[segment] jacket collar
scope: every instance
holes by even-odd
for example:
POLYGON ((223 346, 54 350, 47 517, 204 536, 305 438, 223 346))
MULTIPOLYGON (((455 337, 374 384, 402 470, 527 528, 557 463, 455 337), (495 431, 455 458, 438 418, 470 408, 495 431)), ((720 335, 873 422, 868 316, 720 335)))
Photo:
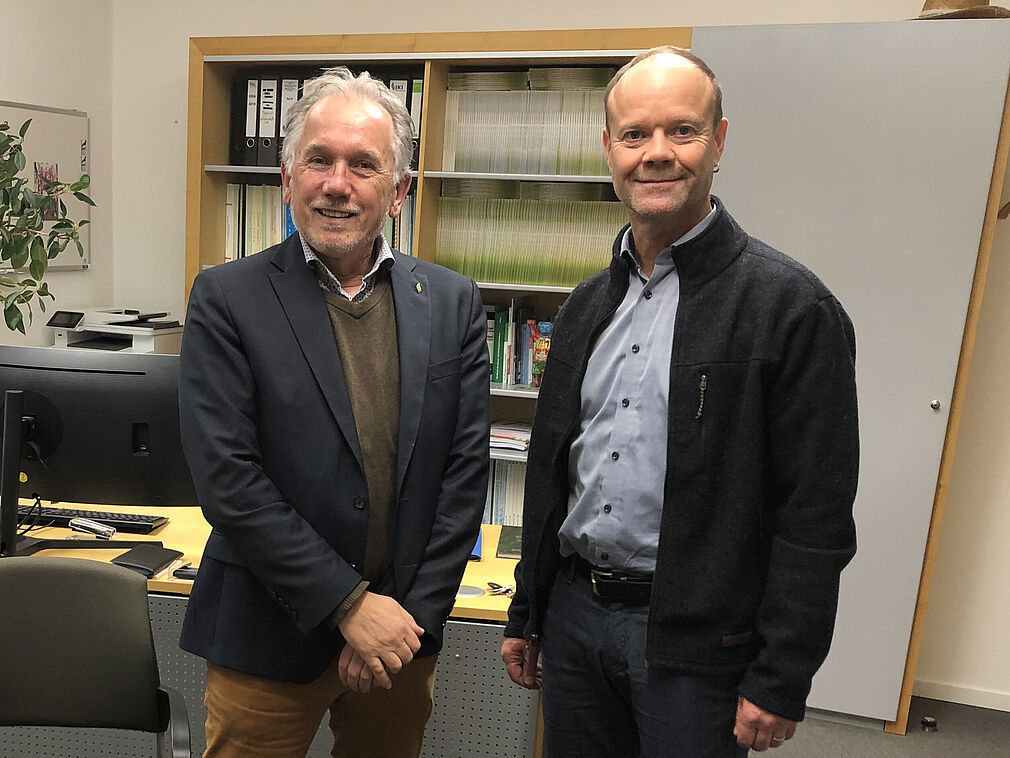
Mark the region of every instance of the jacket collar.
MULTIPOLYGON (((711 196, 716 208, 716 216, 702 233, 685 244, 675 247, 672 252, 682 291, 694 290, 725 269, 743 250, 748 237, 727 211, 719 198, 711 196)), ((613 248, 614 256, 611 265, 612 274, 626 277, 630 271, 630 262, 621 255, 621 241, 630 224, 621 229, 615 240, 613 248)))
MULTIPOLYGON (((341 431, 358 462, 362 465, 362 457, 342 366, 325 305, 314 273, 305 260, 298 235, 292 235, 273 250, 271 263, 277 269, 270 278, 308 363, 341 431)), ((400 419, 397 466, 397 486, 401 486, 418 436, 431 346, 431 297, 427 277, 417 269, 417 259, 394 251, 395 264, 389 269, 395 310, 400 370, 400 419)))
POLYGON ((341 361, 336 345, 325 304, 315 274, 304 258, 299 235, 293 234, 271 251, 265 251, 259 255, 272 255, 270 262, 277 269, 268 276, 285 313, 294 335, 337 424, 355 458, 363 469, 363 461, 341 361))

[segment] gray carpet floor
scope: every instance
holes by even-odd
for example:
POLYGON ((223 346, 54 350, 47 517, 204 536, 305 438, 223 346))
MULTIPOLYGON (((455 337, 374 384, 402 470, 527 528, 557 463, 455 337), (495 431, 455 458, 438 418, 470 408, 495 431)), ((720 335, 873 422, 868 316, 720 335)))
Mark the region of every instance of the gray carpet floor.
POLYGON ((799 727, 794 738, 780 748, 766 751, 763 755, 778 758, 1010 758, 1010 713, 914 697, 910 709, 907 734, 903 736, 890 735, 876 728, 835 721, 826 715, 811 714, 799 727), (924 731, 919 725, 926 716, 936 719, 936 731, 924 731))

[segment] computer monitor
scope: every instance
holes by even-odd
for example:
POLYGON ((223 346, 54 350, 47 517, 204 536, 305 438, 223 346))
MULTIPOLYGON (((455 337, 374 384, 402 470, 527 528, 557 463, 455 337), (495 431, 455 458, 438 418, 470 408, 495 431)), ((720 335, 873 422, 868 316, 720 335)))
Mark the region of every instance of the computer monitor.
POLYGON ((4 402, 3 459, 0 474, 0 549, 5 556, 17 551, 17 496, 72 503, 173 506, 198 504, 181 445, 178 404, 178 356, 78 349, 0 346, 0 402, 4 402), (20 399, 23 408, 12 412, 4 401, 9 395, 12 409, 20 399), (21 391, 20 398, 8 391, 21 391))

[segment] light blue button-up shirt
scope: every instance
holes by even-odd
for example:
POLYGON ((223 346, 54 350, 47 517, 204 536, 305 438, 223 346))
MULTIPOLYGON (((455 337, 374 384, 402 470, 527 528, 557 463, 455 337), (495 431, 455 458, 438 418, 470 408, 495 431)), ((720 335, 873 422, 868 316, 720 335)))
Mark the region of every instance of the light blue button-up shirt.
POLYGON ((622 240, 621 255, 635 262, 636 275, 630 275, 628 292, 594 345, 581 387, 581 423, 569 454, 570 488, 568 515, 559 532, 562 556, 577 553, 594 565, 639 573, 652 573, 655 569, 666 472, 670 362, 681 286, 672 255, 673 248, 695 238, 707 228, 715 214, 714 208, 702 221, 658 255, 652 275, 646 278, 636 260, 630 228, 622 240))

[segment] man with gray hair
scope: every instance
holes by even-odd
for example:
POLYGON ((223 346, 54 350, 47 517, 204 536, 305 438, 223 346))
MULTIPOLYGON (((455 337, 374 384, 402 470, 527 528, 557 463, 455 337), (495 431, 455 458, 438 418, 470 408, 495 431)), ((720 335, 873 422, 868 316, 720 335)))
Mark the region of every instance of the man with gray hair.
POLYGON ((522 552, 501 655, 512 680, 526 687, 543 686, 545 756, 552 758, 732 758, 780 746, 794 735, 814 674, 830 648, 841 571, 856 550, 852 512, 858 461, 853 327, 840 304, 810 270, 744 232, 710 191, 728 133, 718 84, 709 66, 687 51, 666 47, 647 51, 617 72, 607 92, 603 144, 616 193, 628 210, 630 222, 616 237, 610 267, 577 286, 557 316, 528 452, 522 552))
POLYGON ((381 82, 340 67, 306 84, 303 97, 290 111, 282 159, 281 184, 298 232, 274 248, 199 274, 190 297, 180 365, 180 401, 183 444, 205 516, 213 528, 191 593, 180 646, 207 659, 207 756, 304 756, 327 710, 337 756, 417 756, 431 709, 436 653, 481 518, 488 471, 489 398, 486 324, 476 284, 444 268, 392 251, 381 233, 385 217, 398 215, 411 183, 412 124, 407 110, 381 82))

